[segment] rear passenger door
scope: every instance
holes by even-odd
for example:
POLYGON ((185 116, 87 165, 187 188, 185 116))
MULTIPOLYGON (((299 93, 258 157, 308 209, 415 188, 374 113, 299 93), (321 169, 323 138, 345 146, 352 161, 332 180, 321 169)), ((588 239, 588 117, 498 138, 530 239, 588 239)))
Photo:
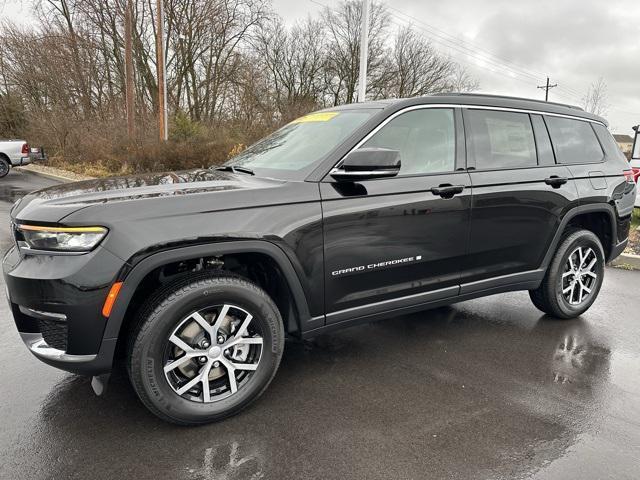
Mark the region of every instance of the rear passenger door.
POLYGON ((469 250, 461 280, 463 293, 481 290, 500 282, 509 283, 513 281, 508 275, 535 270, 539 267, 564 213, 577 198, 576 188, 568 168, 556 164, 552 146, 543 118, 539 115, 513 111, 469 108, 464 110, 464 117, 468 154, 467 158, 473 190, 469 250))

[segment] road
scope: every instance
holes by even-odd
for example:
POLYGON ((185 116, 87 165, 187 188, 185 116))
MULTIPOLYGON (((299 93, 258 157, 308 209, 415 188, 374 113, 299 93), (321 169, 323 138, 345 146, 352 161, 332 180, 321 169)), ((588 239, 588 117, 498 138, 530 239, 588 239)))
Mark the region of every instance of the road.
MULTIPOLYGON (((55 370, 34 359, 22 345, 4 300, 0 308, 0 419, 0 479, 134 478, 139 479, 508 479, 526 478, 541 479, 638 479, 640 465, 640 273, 608 268, 601 296, 581 319, 556 322, 541 315, 531 304, 525 291, 497 296, 345 330, 304 343, 288 342, 279 372, 266 394, 243 413, 221 423, 195 428, 174 427, 155 419, 138 401, 123 374, 116 373, 104 398, 93 395, 88 379, 55 370)), ((0 244, 4 250, 10 245, 7 217, 11 202, 27 191, 56 183, 16 169, 0 183, 0 244)))

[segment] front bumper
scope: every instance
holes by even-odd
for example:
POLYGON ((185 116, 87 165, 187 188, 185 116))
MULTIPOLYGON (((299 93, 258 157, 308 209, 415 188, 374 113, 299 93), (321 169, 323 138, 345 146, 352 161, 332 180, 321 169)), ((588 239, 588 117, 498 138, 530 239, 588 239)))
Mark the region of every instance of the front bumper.
POLYGON ((19 332, 23 341, 31 353, 40 360, 47 364, 60 369, 74 373, 89 375, 97 375, 109 372, 111 369, 116 347, 116 339, 103 340, 99 352, 95 354, 76 355, 67 353, 63 350, 57 349, 48 345, 40 333, 31 333, 19 332))
POLYGON ((110 371, 116 346, 117 339, 102 340, 108 320, 100 313, 111 284, 117 276, 123 262, 105 249, 98 249, 82 255, 23 254, 14 246, 4 257, 3 268, 9 302, 17 328, 27 348, 38 358, 49 365, 74 373, 97 375, 110 371))

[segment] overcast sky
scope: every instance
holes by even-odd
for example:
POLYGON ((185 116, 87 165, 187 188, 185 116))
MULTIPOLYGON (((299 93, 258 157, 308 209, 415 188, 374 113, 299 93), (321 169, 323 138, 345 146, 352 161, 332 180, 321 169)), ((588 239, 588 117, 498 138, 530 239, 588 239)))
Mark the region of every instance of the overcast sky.
MULTIPOLYGON (((560 87, 550 90, 550 100, 578 104, 590 85, 602 76, 608 85, 608 118, 615 133, 631 133, 631 125, 640 124, 640 2, 636 0, 448 0, 387 0, 392 26, 411 24, 421 33, 433 41, 434 46, 465 66, 479 80, 481 92, 539 98, 544 98, 544 91, 536 89, 536 85, 544 85, 547 74, 560 87)), ((323 7, 311 0, 272 0, 273 7, 289 24, 303 20, 308 14, 316 16, 323 7)), ((29 18, 20 0, 5 3, 1 17, 29 18)), ((336 7, 338 0, 317 0, 320 4, 336 7)))
MULTIPOLYGON (((608 85, 608 112, 606 116, 616 133, 631 133, 631 125, 640 124, 640 3, 636 0, 454 0, 388 0, 392 23, 397 24, 411 24, 421 33, 432 40, 436 47, 462 64, 479 80, 481 92, 539 98, 544 98, 544 91, 535 88, 545 83, 547 74, 560 87, 550 90, 550 100, 580 105, 590 84, 603 77, 608 85)), ((273 0, 273 7, 289 22, 294 22, 323 8, 310 0, 273 0)), ((333 7, 338 4, 338 0, 316 0, 321 3, 333 7)))

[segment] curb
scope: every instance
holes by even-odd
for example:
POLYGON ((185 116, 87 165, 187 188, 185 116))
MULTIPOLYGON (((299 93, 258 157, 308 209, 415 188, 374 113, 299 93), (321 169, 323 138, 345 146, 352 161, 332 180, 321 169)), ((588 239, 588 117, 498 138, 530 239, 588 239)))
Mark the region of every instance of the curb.
POLYGON ((636 255, 627 253, 623 253, 618 257, 611 262, 611 266, 617 266, 630 268, 636 270, 640 270, 640 255, 636 255))

